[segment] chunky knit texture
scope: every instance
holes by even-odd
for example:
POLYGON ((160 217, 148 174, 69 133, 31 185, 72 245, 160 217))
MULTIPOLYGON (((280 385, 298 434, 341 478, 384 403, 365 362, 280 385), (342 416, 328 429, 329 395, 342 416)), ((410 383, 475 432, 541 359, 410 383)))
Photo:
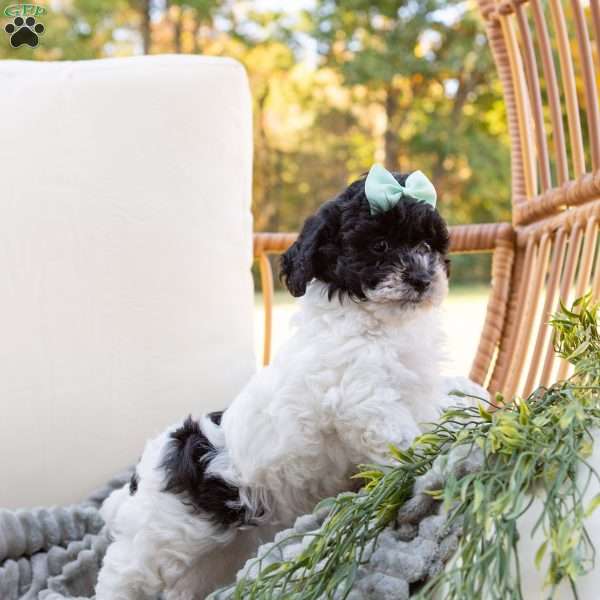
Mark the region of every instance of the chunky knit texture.
MULTIPOLYGON (((0 509, 0 599, 5 600, 56 600, 93 598, 98 573, 109 539, 99 513, 100 504, 111 492, 125 484, 132 474, 131 470, 113 479, 79 505, 57 508, 10 511, 0 509)), ((458 478, 481 468, 481 455, 477 449, 467 453, 464 447, 459 447, 446 456, 438 458, 429 472, 416 480, 413 497, 401 508, 394 523, 385 529, 378 538, 377 545, 369 549, 367 563, 359 569, 349 600, 407 600, 419 585, 440 571, 456 549, 461 531, 460 523, 456 522, 449 526, 438 502, 424 492, 442 487, 451 472, 458 478)), ((263 559, 263 568, 276 561, 288 560, 298 555, 313 538, 308 534, 319 529, 328 517, 327 509, 297 518, 293 528, 278 533, 273 542, 260 546, 257 557, 263 559)), ((258 565, 256 556, 247 562, 237 577, 256 577, 258 565)), ((232 593, 224 590, 213 595, 219 600, 227 599, 232 593)))
POLYGON ((61 600, 65 598, 89 598, 93 596, 98 571, 109 541, 99 510, 102 501, 115 489, 125 484, 131 476, 131 470, 114 478, 79 505, 65 507, 10 511, 0 509, 0 599, 5 600, 34 600, 61 600))
MULTIPOLYGON (((376 544, 367 550, 368 561, 358 570, 354 585, 347 600, 408 600, 413 592, 431 577, 439 573, 456 550, 462 526, 458 520, 449 525, 440 503, 424 492, 442 488, 450 474, 460 478, 481 468, 483 459, 481 451, 477 448, 472 449, 462 446, 454 449, 446 456, 441 456, 435 460, 431 470, 416 479, 412 496, 399 511, 394 522, 381 533, 376 544)), ((320 510, 311 515, 302 516, 296 520, 294 527, 277 534, 273 542, 261 546, 255 558, 250 559, 238 574, 238 581, 243 578, 254 579, 258 573, 258 559, 262 560, 263 569, 273 563, 292 559, 300 554, 314 538, 313 533, 323 526, 328 516, 328 510, 320 510)), ((233 590, 227 589, 213 595, 214 600, 224 600, 231 597, 233 590)))

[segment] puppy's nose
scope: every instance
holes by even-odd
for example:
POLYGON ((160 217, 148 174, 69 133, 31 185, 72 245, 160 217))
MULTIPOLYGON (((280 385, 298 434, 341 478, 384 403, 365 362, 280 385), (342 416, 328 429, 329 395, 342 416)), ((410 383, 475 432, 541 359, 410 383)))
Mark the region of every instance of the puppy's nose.
POLYGON ((406 282, 416 291, 420 293, 424 292, 431 284, 431 278, 426 274, 417 273, 406 276, 406 282))

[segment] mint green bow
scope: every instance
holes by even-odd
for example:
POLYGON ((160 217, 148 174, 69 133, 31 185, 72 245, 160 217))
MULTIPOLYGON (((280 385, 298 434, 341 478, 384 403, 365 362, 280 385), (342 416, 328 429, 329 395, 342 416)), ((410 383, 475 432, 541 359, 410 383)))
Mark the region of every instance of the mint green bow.
POLYGON ((404 186, 399 183, 391 173, 380 164, 374 164, 371 168, 365 182, 365 191, 370 207, 371 214, 388 211, 397 204, 402 197, 409 196, 419 201, 425 202, 435 208, 437 197, 435 188, 429 179, 419 170, 412 173, 407 177, 404 186))

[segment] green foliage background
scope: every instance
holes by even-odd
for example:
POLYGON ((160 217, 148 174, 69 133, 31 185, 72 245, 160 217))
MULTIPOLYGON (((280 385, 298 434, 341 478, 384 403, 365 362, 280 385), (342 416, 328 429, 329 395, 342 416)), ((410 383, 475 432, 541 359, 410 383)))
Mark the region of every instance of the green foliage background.
MULTIPOLYGON (((70 60, 152 53, 193 53, 234 56, 247 67, 253 94, 255 150, 253 203, 256 230, 294 231, 315 208, 369 168, 376 159, 394 170, 408 171, 419 168, 430 175, 440 193, 440 210, 450 223, 468 223, 510 219, 509 152, 501 90, 474 1, 470 0, 305 0, 298 2, 254 0, 56 0, 38 3, 49 8, 43 20, 46 30, 38 47, 11 49, 6 34, 0 41, 0 58, 47 60, 70 60)), ((465 257, 455 262, 453 274, 457 280, 488 278, 487 263, 465 257)))

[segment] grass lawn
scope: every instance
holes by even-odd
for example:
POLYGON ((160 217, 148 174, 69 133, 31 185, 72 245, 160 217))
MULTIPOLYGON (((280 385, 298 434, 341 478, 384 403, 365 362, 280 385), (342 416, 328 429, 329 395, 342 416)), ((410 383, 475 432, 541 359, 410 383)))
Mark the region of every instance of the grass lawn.
MULTIPOLYGON (((453 374, 468 374, 477 346, 484 319, 489 290, 487 286, 452 286, 444 308, 444 324, 447 336, 447 359, 444 371, 453 374)), ((282 292, 277 292, 275 296, 273 319, 273 350, 275 353, 281 344, 290 334, 290 328, 289 321, 295 309, 295 301, 289 294, 282 292)), ((261 361, 262 353, 263 325, 262 298, 258 293, 255 298, 255 311, 254 320, 257 358, 261 361)))

